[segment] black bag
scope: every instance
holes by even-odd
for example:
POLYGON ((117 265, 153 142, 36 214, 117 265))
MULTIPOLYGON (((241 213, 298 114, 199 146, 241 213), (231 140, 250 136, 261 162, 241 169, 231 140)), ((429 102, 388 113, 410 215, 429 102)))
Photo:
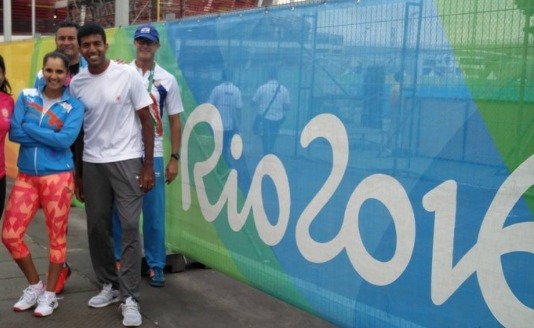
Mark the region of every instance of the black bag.
POLYGON ((263 131, 263 126, 264 116, 260 114, 257 114, 254 120, 253 125, 253 133, 256 135, 261 135, 263 131))

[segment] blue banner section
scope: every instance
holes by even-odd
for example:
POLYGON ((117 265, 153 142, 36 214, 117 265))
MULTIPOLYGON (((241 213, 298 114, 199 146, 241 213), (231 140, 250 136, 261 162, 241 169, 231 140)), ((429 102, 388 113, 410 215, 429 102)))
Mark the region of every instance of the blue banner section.
POLYGON ((534 321, 533 203, 531 186, 534 178, 533 89, 532 43, 522 27, 530 21, 513 1, 356 1, 350 0, 277 7, 166 23, 167 44, 175 55, 188 101, 184 127, 181 185, 169 199, 179 205, 180 249, 209 265, 339 325, 347 327, 385 326, 414 327, 527 327, 534 321), (215 230, 215 239, 197 233, 195 219, 215 230))

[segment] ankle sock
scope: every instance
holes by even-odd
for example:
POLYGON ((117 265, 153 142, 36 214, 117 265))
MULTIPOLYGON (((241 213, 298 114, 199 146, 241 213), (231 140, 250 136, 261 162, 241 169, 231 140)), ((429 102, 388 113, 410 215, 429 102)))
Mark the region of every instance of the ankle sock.
POLYGON ((56 295, 56 293, 52 291, 45 291, 44 294, 47 298, 55 297, 56 295))
POLYGON ((37 282, 39 283, 34 284, 30 284, 31 287, 36 289, 41 290, 43 289, 44 285, 42 282, 42 281, 37 282))

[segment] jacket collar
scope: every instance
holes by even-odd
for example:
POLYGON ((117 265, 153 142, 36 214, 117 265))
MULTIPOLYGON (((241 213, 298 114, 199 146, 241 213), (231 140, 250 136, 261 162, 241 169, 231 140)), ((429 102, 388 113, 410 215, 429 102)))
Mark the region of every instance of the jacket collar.
MULTIPOLYGON (((60 98, 60 100, 61 102, 69 100, 71 97, 68 88, 65 86, 61 87, 63 88, 62 94, 60 98)), ((40 97, 42 98, 46 84, 45 83, 37 89, 40 97)))

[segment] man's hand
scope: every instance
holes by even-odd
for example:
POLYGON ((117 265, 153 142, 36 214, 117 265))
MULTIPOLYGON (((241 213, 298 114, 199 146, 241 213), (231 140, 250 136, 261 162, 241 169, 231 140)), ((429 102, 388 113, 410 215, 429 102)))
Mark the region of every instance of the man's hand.
POLYGON ((171 141, 171 148, 172 154, 167 165, 165 173, 165 182, 168 184, 172 182, 177 176, 179 172, 180 149, 181 139, 181 129, 180 114, 168 115, 169 121, 171 141))
POLYGON ((75 185, 75 195, 78 201, 82 202, 83 203, 84 202, 83 183, 82 177, 75 175, 74 179, 75 185))
POLYGON ((178 165, 179 161, 173 158, 171 158, 168 163, 165 172, 165 182, 168 184, 175 180, 178 174, 178 165))
POLYGON ((145 163, 139 175, 139 186, 145 193, 149 191, 154 187, 155 181, 155 176, 153 168, 153 166, 145 163))
POLYGON ((154 125, 153 127, 150 111, 148 106, 143 108, 136 111, 141 123, 144 147, 143 168, 139 174, 139 178, 138 182, 140 187, 145 193, 151 190, 154 186, 155 180, 155 176, 153 166, 154 135, 154 125))

